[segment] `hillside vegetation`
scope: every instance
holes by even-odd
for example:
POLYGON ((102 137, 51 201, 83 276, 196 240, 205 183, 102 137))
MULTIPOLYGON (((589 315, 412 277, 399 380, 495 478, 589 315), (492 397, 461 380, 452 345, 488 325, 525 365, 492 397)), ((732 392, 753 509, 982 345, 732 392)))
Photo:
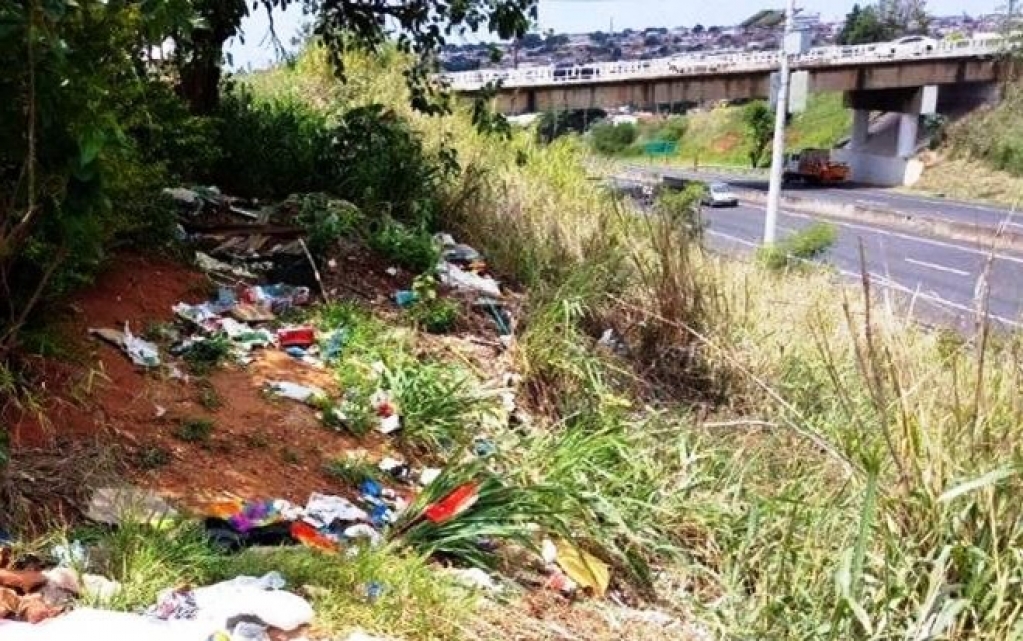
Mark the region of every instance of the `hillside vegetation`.
MULTIPOLYGON (((642 157, 644 143, 658 140, 678 141, 677 154, 666 158, 657 157, 657 161, 689 165, 708 165, 749 166, 751 144, 743 118, 743 106, 720 106, 706 110, 694 111, 684 117, 675 116, 663 121, 654 121, 639 125, 633 142, 620 148, 596 147, 599 153, 642 157)), ((831 148, 847 137, 851 126, 851 114, 843 105, 841 93, 813 94, 809 99, 806 111, 793 117, 787 132, 787 147, 791 150, 806 148, 831 148)))
MULTIPOLYGON (((519 401, 530 419, 493 427, 494 456, 469 456, 475 417, 492 409, 480 392, 483 381, 460 361, 423 356, 422 336, 372 308, 346 303, 320 308, 314 322, 341 319, 353 332, 334 375, 344 387, 363 394, 378 361, 388 367, 403 408, 416 413, 419 427, 399 437, 410 450, 446 466, 441 488, 483 477, 480 501, 463 517, 443 524, 402 521, 387 545, 347 558, 299 548, 228 556, 211 553, 194 528, 107 532, 110 566, 126 587, 115 607, 134 611, 168 586, 278 569, 292 586, 310 586, 322 630, 334 634, 353 624, 405 639, 663 638, 832 639, 1009 639, 1023 627, 1017 592, 1023 575, 1020 461, 1023 454, 1023 344, 1016 335, 962 337, 914 327, 895 303, 868 289, 838 285, 827 272, 771 270, 706 254, 699 245, 694 192, 661 201, 647 217, 596 187, 583 168, 588 152, 579 138, 565 137, 545 146, 523 131, 507 139, 472 126, 486 116, 463 104, 448 116, 413 113, 402 74, 408 61, 395 53, 347 55, 347 83, 339 84, 324 52, 313 47, 292 65, 238 80, 246 91, 229 96, 219 114, 216 157, 205 172, 250 195, 280 195, 298 187, 352 200, 354 208, 332 209, 313 197, 304 201, 300 219, 322 264, 324 248, 361 245, 415 273, 434 270, 433 232, 447 231, 480 250, 495 273, 523 299, 504 364, 520 378, 519 401), (612 600, 533 607, 541 588, 526 584, 496 598, 453 588, 436 560, 519 571, 519 558, 492 554, 494 541, 535 556, 537 529, 570 537, 611 567, 613 596, 636 610, 660 609, 684 624, 651 632, 622 618, 609 622, 612 600), (555 610, 594 616, 569 633, 543 619, 555 610), (386 586, 378 602, 366 596, 374 581, 386 586)), ((704 163, 746 159, 733 109, 691 116, 681 140, 704 163)), ((793 144, 821 144, 842 135, 835 97, 823 97, 795 124, 793 144)), ((441 490, 431 484, 413 507, 438 498, 441 490)), ((345 255, 339 270, 367 269, 345 255)))
POLYGON ((977 110, 947 128, 944 141, 936 153, 925 156, 928 166, 916 188, 954 198, 983 200, 1017 207, 1023 194, 1023 86, 1015 84, 1006 87, 1004 97, 997 105, 977 110))
MULTIPOLYGON (((532 447, 518 446, 520 465, 601 501, 605 528, 594 542, 650 564, 650 581, 663 606, 726 637, 1009 639, 1021 622, 1012 594, 1023 563, 1013 551, 1023 542, 1023 525, 1017 505, 1021 417, 1019 339, 977 336, 972 342, 912 327, 895 307, 875 300, 874 292, 843 289, 821 274, 775 276, 751 266, 712 259, 679 234, 670 214, 638 219, 595 189, 580 168, 581 150, 570 138, 545 147, 526 135, 500 142, 469 127, 466 113, 440 119, 405 114, 431 147, 447 139, 457 148, 461 171, 447 190, 441 223, 484 251, 500 274, 526 287, 529 310, 514 355, 541 417, 532 447), (594 349, 594 340, 607 326, 619 330, 629 355, 611 357, 594 349)), ((381 99, 401 113, 397 67, 362 58, 349 86, 337 86, 316 54, 291 71, 280 70, 252 81, 265 96, 292 96, 343 109, 381 99)), ((838 116, 805 117, 799 140, 819 143, 842 134, 838 116)), ((717 139, 691 119, 687 131, 712 146, 717 139)), ((816 110, 834 114, 839 104, 833 96, 817 103, 816 110)), ((727 122, 717 111, 705 117, 727 122)))

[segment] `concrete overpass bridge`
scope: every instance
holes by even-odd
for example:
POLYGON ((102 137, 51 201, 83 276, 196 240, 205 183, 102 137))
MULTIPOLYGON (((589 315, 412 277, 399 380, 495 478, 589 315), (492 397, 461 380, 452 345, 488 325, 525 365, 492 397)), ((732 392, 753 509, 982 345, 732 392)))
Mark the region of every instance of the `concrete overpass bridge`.
MULTIPOLYGON (((845 92, 846 103, 854 112, 850 146, 839 153, 851 166, 855 181, 887 185, 914 183, 921 169, 909 160, 916 152, 920 116, 954 109, 961 112, 964 106, 992 99, 998 82, 1007 77, 1009 42, 996 38, 926 42, 910 44, 884 43, 813 48, 790 58, 794 76, 793 83, 809 92, 845 92), (900 113, 896 148, 891 156, 868 153, 871 112, 900 113)), ((649 111, 673 110, 674 106, 770 97, 773 73, 779 68, 780 51, 726 54, 693 54, 659 59, 587 64, 570 67, 537 67, 452 73, 441 76, 456 93, 474 95, 493 90, 496 110, 508 114, 600 108, 610 110, 626 106, 649 111)))

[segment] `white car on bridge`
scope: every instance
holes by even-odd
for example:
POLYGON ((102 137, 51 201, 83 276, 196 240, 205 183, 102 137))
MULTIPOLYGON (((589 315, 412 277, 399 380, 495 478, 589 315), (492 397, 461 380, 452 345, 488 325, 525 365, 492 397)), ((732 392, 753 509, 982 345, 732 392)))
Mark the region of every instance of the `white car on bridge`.
POLYGON ((903 56, 912 55, 917 56, 932 52, 938 43, 936 39, 921 35, 911 35, 899 39, 885 45, 886 49, 891 56, 903 56))

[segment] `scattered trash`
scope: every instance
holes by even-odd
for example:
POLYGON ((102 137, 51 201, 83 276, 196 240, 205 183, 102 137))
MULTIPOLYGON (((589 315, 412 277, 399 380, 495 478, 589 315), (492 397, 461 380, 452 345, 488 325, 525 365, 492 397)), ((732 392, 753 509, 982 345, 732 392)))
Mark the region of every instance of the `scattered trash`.
POLYGON ((117 525, 129 522, 139 522, 157 525, 175 518, 178 514, 166 501, 151 491, 128 486, 121 488, 102 488, 94 491, 86 511, 86 517, 95 522, 110 525, 117 525))
POLYGON ((442 470, 438 468, 424 468, 420 474, 419 482, 421 486, 426 486, 430 484, 440 476, 442 472, 442 470))
POLYGON ((436 524, 440 524, 449 521, 472 507, 479 498, 477 484, 473 482, 468 482, 456 488, 440 500, 428 506, 424 511, 423 516, 428 520, 436 524))
POLYGON ((327 397, 326 393, 323 389, 313 386, 307 386, 292 382, 286 381, 273 381, 266 384, 267 389, 272 393, 276 395, 303 403, 310 404, 314 403, 318 399, 323 399, 327 397))
POLYGON ((449 263, 441 263, 438 267, 438 272, 442 283, 454 289, 473 291, 495 298, 499 298, 503 296, 498 282, 492 278, 481 276, 473 272, 464 270, 457 265, 449 263))
POLYGON ((257 305, 276 314, 282 313, 297 306, 302 306, 308 304, 310 300, 310 290, 306 287, 300 287, 279 283, 280 284, 255 286, 246 288, 241 295, 242 302, 257 305))
POLYGON ((83 594, 91 598, 100 603, 106 603, 110 601, 120 593, 122 589, 122 585, 118 582, 99 575, 89 574, 83 574, 81 578, 82 588, 83 594))
POLYGON ((489 592, 497 592, 501 591, 501 586, 486 572, 478 568, 451 568, 446 571, 459 583, 467 587, 479 589, 489 592))
POLYGON ((390 434, 400 429, 401 425, 400 418, 397 407, 386 391, 381 390, 377 390, 371 398, 370 403, 374 411, 380 420, 378 431, 384 434, 390 434))
POLYGON ((280 346, 285 348, 292 347, 299 347, 306 348, 312 345, 315 341, 315 330, 310 327, 285 327, 277 330, 277 339, 280 346))
POLYGON ((409 465, 403 461, 389 457, 384 457, 378 464, 378 468, 392 477, 400 481, 407 481, 411 471, 409 465))
POLYGON ((365 597, 369 603, 373 603, 379 599, 385 591, 385 587, 378 582, 374 581, 367 584, 364 591, 365 597))
POLYGON ((483 438, 477 438, 473 444, 473 452, 477 457, 484 458, 491 456, 497 452, 497 446, 492 440, 483 438))
POLYGON ((348 340, 348 332, 343 328, 334 331, 320 343, 320 350, 324 361, 328 363, 333 363, 340 359, 344 347, 348 340))
POLYGON ((397 268, 392 266, 393 267, 388 267, 385 271, 386 274, 392 277, 396 277, 399 273, 397 268))
POLYGON ((154 411, 155 418, 161 418, 165 416, 167 412, 166 408, 160 405, 154 405, 155 413, 154 411))
POLYGON ((612 328, 607 328, 602 334, 597 343, 600 346, 620 354, 624 353, 628 351, 628 346, 622 337, 612 328))
POLYGON ((407 307, 418 301, 419 297, 415 292, 408 290, 400 290, 393 293, 393 298, 396 304, 400 307, 407 307))
POLYGON ((211 274, 220 274, 226 276, 232 276, 240 279, 249 280, 254 280, 258 277, 254 273, 246 269, 234 266, 230 264, 215 258, 203 252, 196 252, 195 258, 197 267, 204 272, 211 274))
POLYGON ((150 368, 159 366, 160 362, 158 347, 154 344, 137 337, 131 333, 129 324, 125 323, 124 330, 120 331, 109 328, 95 328, 89 329, 89 333, 121 349, 135 365, 150 368))
POLYGON ((378 429, 379 432, 386 435, 393 433, 399 430, 401 426, 400 423, 400 417, 397 415, 389 415, 391 416, 382 417, 378 429))
POLYGON ((588 588, 597 596, 603 597, 607 590, 610 580, 610 569, 608 565, 594 556, 563 540, 557 540, 553 542, 556 552, 556 556, 554 561, 574 583, 584 588, 588 588))
POLYGON ((346 528, 343 532, 344 537, 349 540, 368 539, 371 546, 377 546, 380 542, 382 537, 370 524, 361 523, 346 528))
POLYGON ((51 554, 56 561, 59 567, 72 567, 83 568, 88 565, 89 555, 81 541, 76 540, 69 544, 61 544, 54 546, 51 550, 51 554))
POLYGON ((326 528, 331 526, 336 522, 355 522, 368 520, 369 516, 367 512, 342 497, 315 493, 310 496, 304 511, 304 520, 308 523, 319 528, 326 528))

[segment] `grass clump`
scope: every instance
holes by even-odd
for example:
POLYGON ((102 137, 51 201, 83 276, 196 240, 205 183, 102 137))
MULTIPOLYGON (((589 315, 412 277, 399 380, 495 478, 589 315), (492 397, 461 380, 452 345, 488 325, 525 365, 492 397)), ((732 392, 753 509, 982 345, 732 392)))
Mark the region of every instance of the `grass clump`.
POLYGON ((440 254, 431 234, 423 227, 413 228, 386 217, 371 234, 369 238, 369 246, 386 258, 396 264, 415 272, 426 272, 435 268, 439 259, 440 254))
POLYGON ((768 270, 779 271, 802 267, 823 257, 834 244, 837 238, 837 232, 834 226, 826 223, 815 223, 803 229, 793 233, 774 245, 758 249, 758 259, 768 270))
POLYGON ((460 311, 460 306, 458 302, 450 299, 442 298, 435 298, 419 302, 410 309, 410 315, 413 321, 428 332, 434 334, 444 334, 451 331, 458 319, 460 311))
POLYGON ((226 335, 219 334, 196 342, 188 348, 183 357, 191 372, 202 377, 208 374, 223 364, 229 356, 232 348, 231 343, 226 335))
POLYGON ((325 469, 327 473, 351 487, 358 487, 364 480, 380 480, 384 475, 377 466, 364 457, 347 457, 336 459, 327 464, 325 469))
POLYGON ((203 418, 182 418, 173 433, 175 437, 185 442, 192 443, 205 443, 209 441, 214 429, 214 425, 213 421, 203 418))
POLYGON ((405 445, 419 452, 449 452, 467 443, 473 435, 473 428, 482 416, 497 409, 494 394, 478 390, 468 375, 446 364, 408 360, 387 368, 381 378, 381 387, 390 393, 398 406, 402 423, 400 438, 405 445))

